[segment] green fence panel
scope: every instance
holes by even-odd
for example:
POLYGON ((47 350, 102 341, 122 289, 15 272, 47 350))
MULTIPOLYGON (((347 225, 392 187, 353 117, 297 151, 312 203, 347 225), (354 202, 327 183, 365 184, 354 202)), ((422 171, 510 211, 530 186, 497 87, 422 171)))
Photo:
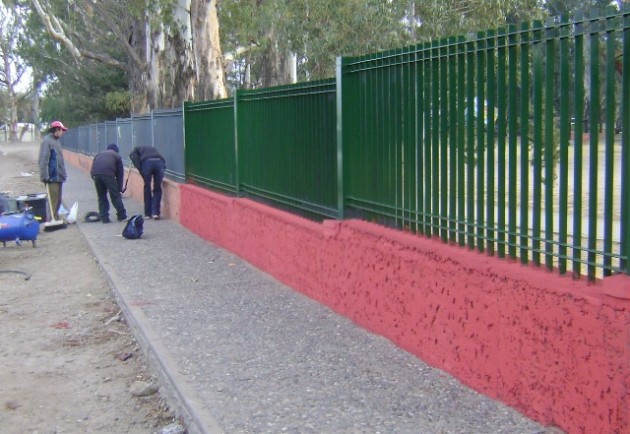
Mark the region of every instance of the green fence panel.
POLYGON ((279 206, 301 211, 306 216, 317 218, 324 216, 337 217, 336 83, 333 79, 257 90, 241 90, 237 92, 239 165, 240 189, 241 194, 267 201, 279 206))
POLYGON ((185 154, 186 180, 227 193, 238 194, 238 174, 236 161, 234 99, 223 99, 219 100, 197 103, 185 103, 184 110, 185 154))
POLYGON ((595 12, 570 22, 562 17, 545 22, 534 22, 360 57, 344 58, 337 76, 344 91, 341 104, 344 182, 343 197, 344 215, 355 216, 467 246, 472 249, 552 269, 582 275, 584 265, 589 279, 608 276, 618 271, 626 272, 630 237, 627 226, 630 208, 622 198, 630 190, 628 175, 627 125, 630 121, 627 99, 630 75, 622 73, 628 46, 628 10, 595 12))

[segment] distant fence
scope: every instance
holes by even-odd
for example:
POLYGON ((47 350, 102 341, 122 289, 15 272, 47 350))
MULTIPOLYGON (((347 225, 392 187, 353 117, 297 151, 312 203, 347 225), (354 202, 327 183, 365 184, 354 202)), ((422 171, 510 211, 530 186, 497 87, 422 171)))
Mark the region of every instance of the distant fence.
POLYGON ((68 149, 86 155, 95 155, 99 152, 106 149, 107 144, 116 143, 126 164, 130 163, 129 155, 134 146, 155 146, 165 158, 167 163, 166 176, 175 181, 184 182, 185 176, 183 122, 182 109, 174 109, 170 110, 157 110, 145 115, 136 115, 132 117, 72 128, 62 136, 63 146, 68 149))
MULTIPOLYGON (((565 19, 530 23, 359 57, 338 59, 336 80, 237 92, 232 99, 184 104, 185 163, 182 170, 187 180, 227 193, 250 197, 315 218, 362 218, 496 255, 592 278, 630 271, 630 88, 630 40, 630 9, 622 12, 596 13, 569 22, 565 19)), ((153 129, 166 120, 151 115, 153 129)), ((134 123, 133 132, 144 131, 134 123)))

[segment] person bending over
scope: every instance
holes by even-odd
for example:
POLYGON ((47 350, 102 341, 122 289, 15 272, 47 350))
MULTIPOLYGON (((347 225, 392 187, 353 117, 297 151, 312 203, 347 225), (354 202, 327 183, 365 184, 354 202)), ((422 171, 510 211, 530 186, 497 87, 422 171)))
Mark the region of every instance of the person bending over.
POLYGON ((110 223, 109 212, 110 206, 107 195, 109 194, 112 203, 117 213, 117 221, 123 221, 127 219, 127 214, 122 199, 122 195, 124 176, 124 168, 117 144, 109 144, 106 150, 99 153, 93 159, 91 170, 91 176, 94 181, 98 199, 100 222, 105 223, 110 223))
POLYGON ((130 154, 130 159, 142 176, 144 183, 144 214, 146 218, 160 219, 162 192, 162 184, 166 167, 164 157, 159 153, 155 147, 145 146, 136 146, 130 154))

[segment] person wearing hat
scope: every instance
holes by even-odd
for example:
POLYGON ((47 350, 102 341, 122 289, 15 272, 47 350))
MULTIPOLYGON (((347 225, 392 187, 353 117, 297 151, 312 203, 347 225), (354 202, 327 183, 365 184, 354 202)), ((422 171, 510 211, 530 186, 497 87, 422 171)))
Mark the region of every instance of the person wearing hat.
POLYGON ((54 220, 59 220, 58 211, 62 201, 62 185, 66 181, 67 175, 60 140, 64 132, 68 130, 60 121, 54 121, 50 125, 47 133, 41 143, 39 152, 38 163, 40 174, 40 180, 46 185, 53 214, 51 217, 54 220))
POLYGON ((121 156, 119 154, 119 147, 115 144, 109 144, 105 151, 100 152, 94 157, 90 173, 95 185, 98 201, 100 221, 104 223, 110 223, 109 213, 110 205, 107 195, 109 194, 112 203, 117 212, 117 221, 123 221, 127 219, 127 214, 122 199, 122 195, 124 176, 124 168, 121 156))

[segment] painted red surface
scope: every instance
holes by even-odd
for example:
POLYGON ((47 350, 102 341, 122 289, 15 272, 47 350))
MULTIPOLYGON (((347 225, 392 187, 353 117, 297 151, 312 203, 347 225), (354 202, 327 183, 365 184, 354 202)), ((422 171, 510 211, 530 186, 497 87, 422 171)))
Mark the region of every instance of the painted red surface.
POLYGON ((235 253, 289 286, 324 304, 373 332, 384 336, 427 362, 452 374, 465 384, 493 398, 501 400, 546 425, 555 425, 570 433, 630 433, 629 389, 630 385, 630 277, 621 275, 593 284, 491 257, 469 250, 359 221, 329 221, 319 224, 243 199, 228 198, 191 185, 183 185, 181 189, 180 222, 191 231, 235 253))

